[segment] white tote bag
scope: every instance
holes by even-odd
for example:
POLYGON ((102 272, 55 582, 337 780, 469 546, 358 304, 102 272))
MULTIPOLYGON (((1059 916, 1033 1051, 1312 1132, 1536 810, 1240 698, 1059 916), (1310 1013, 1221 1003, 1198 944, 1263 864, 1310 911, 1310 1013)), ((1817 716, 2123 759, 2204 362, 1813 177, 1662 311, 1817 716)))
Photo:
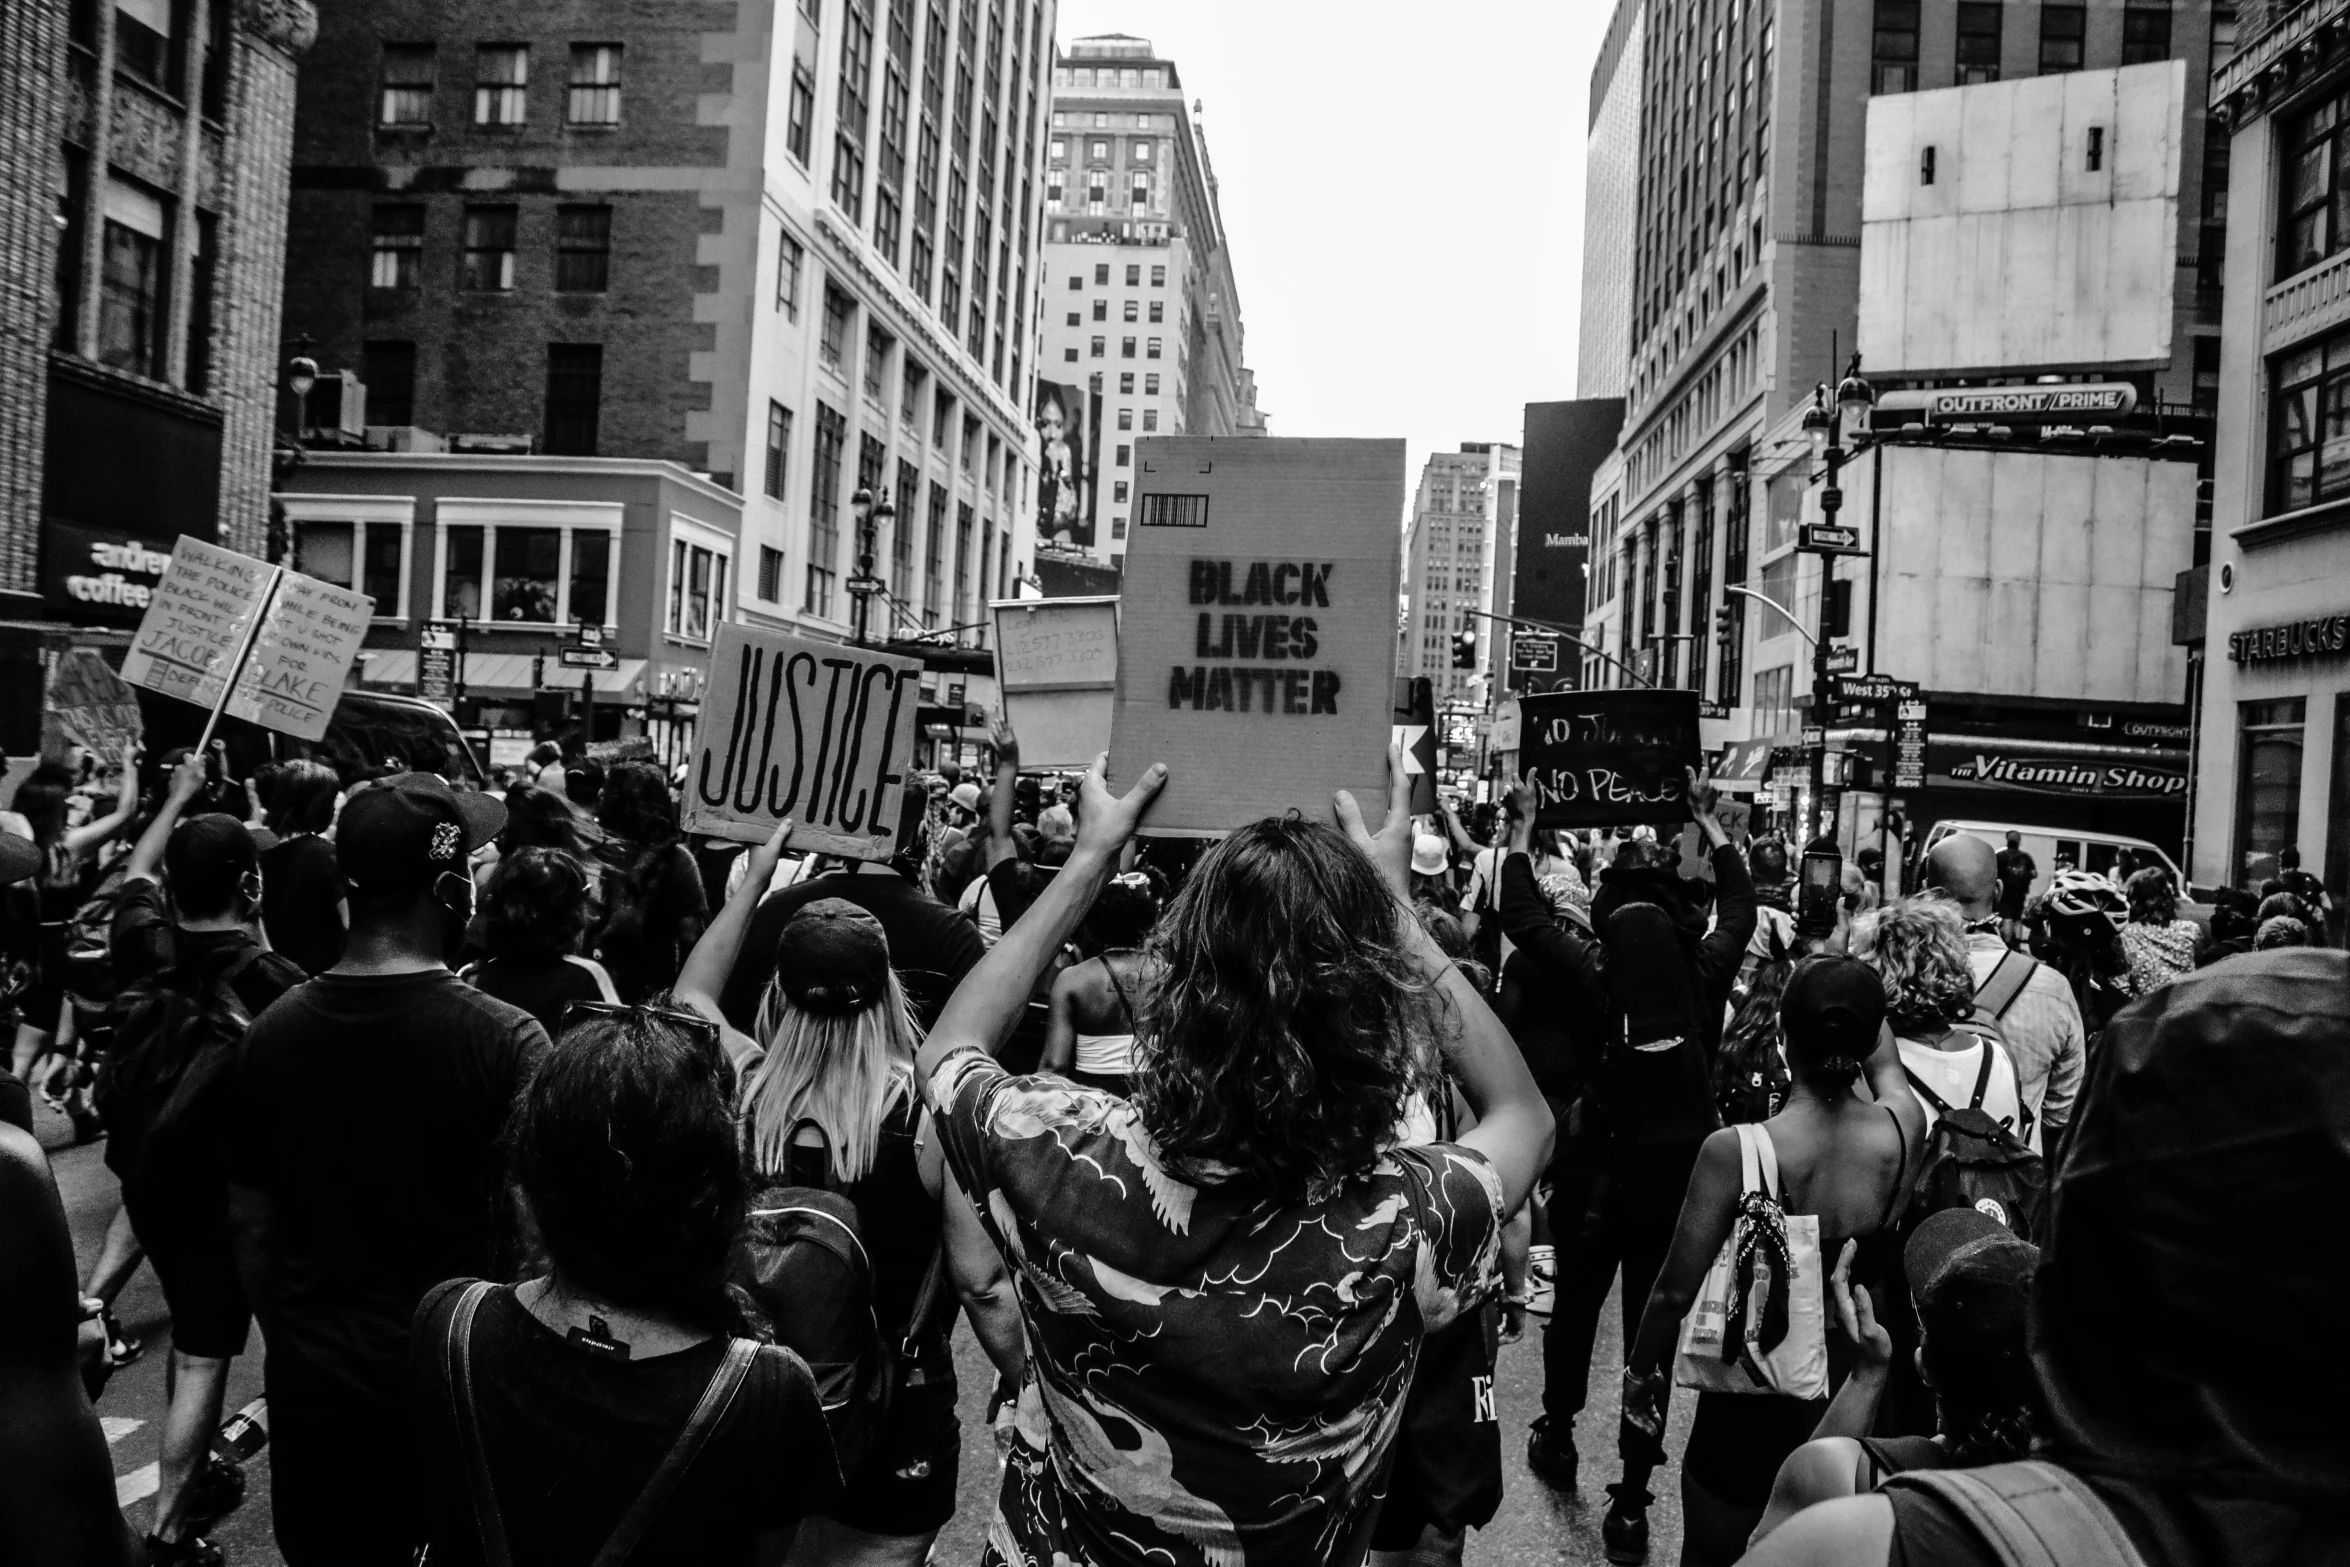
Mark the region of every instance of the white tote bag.
POLYGON ((1780 1395, 1809 1400, 1829 1396, 1824 1276, 1816 1215, 1787 1215, 1782 1208, 1775 1149, 1767 1131, 1757 1124, 1734 1127, 1740 1141, 1742 1177, 1739 1217, 1685 1319, 1675 1369, 1675 1385, 1711 1392, 1780 1395), (1772 1291, 1784 1290, 1786 1335, 1766 1350, 1761 1342, 1772 1291))

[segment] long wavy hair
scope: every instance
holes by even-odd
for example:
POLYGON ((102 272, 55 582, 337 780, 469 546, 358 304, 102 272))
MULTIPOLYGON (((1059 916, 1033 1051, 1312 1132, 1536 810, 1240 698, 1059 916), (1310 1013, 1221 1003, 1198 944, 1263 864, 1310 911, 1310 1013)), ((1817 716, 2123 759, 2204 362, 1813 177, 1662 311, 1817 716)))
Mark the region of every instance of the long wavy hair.
POLYGON ((2167 926, 2177 918, 2177 891, 2168 871, 2158 866, 2150 866, 2134 873, 2124 885, 2131 923, 2167 926))
POLYGON ((843 1184, 860 1179, 872 1169, 884 1123, 896 1104, 911 1098, 921 1030, 893 968, 880 995, 872 1004, 851 1013, 815 1012, 792 1003, 779 978, 770 981, 755 1019, 755 1033, 767 1052, 745 1083, 742 1099, 752 1163, 763 1178, 787 1173, 793 1134, 802 1122, 813 1122, 825 1135, 833 1176, 843 1184))
POLYGON ((486 921, 484 944, 488 957, 536 960, 558 958, 575 951, 594 918, 593 882, 579 858, 558 849, 534 847, 518 849, 500 861, 481 900, 486 921))
POLYGON ((1918 1031, 1938 1032, 1943 1026, 1964 1021, 1973 1015, 1975 990, 1963 917, 1954 903, 1932 893, 1900 898, 1876 911, 1871 922, 1873 938, 1867 960, 1880 972, 1889 1020, 1903 1037, 1915 1037, 1918 1031))
POLYGON ((1153 931, 1138 1008, 1134 1099, 1140 1119, 1170 1167, 1189 1180, 1249 1180, 1280 1202, 1310 1197, 1369 1170, 1390 1141, 1409 1094, 1435 1080, 1433 1043, 1443 998, 1433 985, 1414 979, 1403 943, 1402 910, 1372 866, 1337 830, 1293 816, 1260 820, 1234 833, 1203 855, 1153 931))

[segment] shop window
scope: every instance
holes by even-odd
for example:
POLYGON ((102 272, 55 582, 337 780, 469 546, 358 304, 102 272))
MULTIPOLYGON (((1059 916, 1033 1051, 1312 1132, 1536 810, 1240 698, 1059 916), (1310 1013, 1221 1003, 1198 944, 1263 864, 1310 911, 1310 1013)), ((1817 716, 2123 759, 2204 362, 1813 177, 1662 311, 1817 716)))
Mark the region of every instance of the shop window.
POLYGON ((2279 852, 2298 845, 2306 698, 2296 697, 2240 704, 2237 816, 2235 827, 2235 885, 2253 889, 2277 873, 2279 852))

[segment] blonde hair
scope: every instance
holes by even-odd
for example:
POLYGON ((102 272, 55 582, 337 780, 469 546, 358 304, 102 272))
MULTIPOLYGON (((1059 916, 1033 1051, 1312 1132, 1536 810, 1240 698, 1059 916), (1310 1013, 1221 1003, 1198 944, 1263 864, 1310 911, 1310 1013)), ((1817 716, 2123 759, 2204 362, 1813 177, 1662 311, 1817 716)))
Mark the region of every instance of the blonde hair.
POLYGON ((1929 893, 1897 899, 1875 912, 1868 960, 1880 973, 1889 1017, 1898 1029, 1963 1021, 1973 1016, 1975 987, 1964 920, 1957 906, 1942 896, 1929 893))
POLYGON ((781 1176, 788 1168, 793 1134, 802 1122, 813 1122, 824 1134, 833 1177, 844 1184, 860 1179, 872 1169, 882 1125, 898 1102, 912 1097, 914 1060, 922 1035, 894 969, 881 996, 870 1005, 851 1013, 811 1012, 790 1002, 779 981, 769 984, 756 1020, 756 1031, 767 1052, 743 1085, 741 1096, 752 1160, 762 1177, 781 1176))

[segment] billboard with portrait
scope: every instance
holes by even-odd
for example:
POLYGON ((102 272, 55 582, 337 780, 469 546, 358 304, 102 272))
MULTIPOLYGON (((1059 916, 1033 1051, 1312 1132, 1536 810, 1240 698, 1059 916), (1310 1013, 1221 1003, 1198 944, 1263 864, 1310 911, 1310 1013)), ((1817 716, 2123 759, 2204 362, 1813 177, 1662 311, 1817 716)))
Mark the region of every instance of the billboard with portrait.
POLYGON ((1081 386, 1038 380, 1033 418, 1041 443, 1038 524, 1040 542, 1075 549, 1091 549, 1095 539, 1095 457, 1099 428, 1098 405, 1081 386))

